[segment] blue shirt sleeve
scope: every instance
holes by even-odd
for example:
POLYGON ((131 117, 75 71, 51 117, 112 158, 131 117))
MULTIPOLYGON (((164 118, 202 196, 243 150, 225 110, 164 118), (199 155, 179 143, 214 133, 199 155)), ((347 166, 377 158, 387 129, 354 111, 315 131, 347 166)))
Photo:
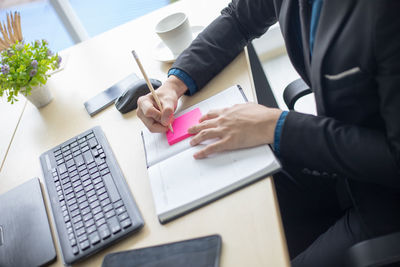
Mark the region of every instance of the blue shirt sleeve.
POLYGON ((168 77, 171 75, 173 75, 180 79, 183 83, 184 82, 188 89, 185 93, 187 95, 192 95, 198 91, 197 85, 196 84, 190 75, 185 72, 182 70, 175 68, 173 68, 168 71, 168 77))
POLYGON ((273 145, 275 153, 279 158, 280 155, 280 139, 283 126, 284 122, 286 117, 289 112, 287 111, 283 111, 280 116, 278 120, 275 128, 274 137, 274 143, 273 145))

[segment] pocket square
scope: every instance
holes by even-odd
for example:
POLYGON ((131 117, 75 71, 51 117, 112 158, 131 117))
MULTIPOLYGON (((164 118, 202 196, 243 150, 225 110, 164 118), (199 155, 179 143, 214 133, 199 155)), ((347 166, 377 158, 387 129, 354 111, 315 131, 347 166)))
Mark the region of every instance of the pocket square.
POLYGON ((323 76, 326 76, 324 77, 330 80, 339 80, 345 77, 355 74, 362 71, 361 70, 359 67, 355 67, 350 69, 337 74, 331 75, 327 74, 323 76))

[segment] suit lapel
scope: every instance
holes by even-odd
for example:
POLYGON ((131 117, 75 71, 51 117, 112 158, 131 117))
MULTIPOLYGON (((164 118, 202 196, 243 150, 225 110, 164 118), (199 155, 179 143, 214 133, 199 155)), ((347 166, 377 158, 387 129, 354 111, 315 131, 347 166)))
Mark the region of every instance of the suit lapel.
POLYGON ((324 0, 320 18, 315 38, 312 60, 311 67, 311 83, 315 92, 316 99, 318 103, 317 108, 318 114, 325 114, 326 112, 323 97, 323 92, 321 91, 322 85, 322 72, 323 60, 330 46, 334 41, 336 35, 350 14, 355 0, 324 0))
POLYGON ((310 27, 311 9, 308 0, 299 0, 299 8, 301 31, 303 51, 304 62, 306 67, 307 76, 310 77, 310 63, 311 65, 310 58, 310 48, 309 44, 310 34, 310 27))
POLYGON ((310 66, 306 66, 304 59, 304 53, 302 36, 301 32, 301 28, 299 24, 300 20, 299 15, 299 0, 283 0, 281 8, 279 17, 279 21, 283 36, 285 40, 286 47, 288 55, 293 63, 294 68, 295 68, 302 78, 307 84, 310 84, 309 67, 310 66))

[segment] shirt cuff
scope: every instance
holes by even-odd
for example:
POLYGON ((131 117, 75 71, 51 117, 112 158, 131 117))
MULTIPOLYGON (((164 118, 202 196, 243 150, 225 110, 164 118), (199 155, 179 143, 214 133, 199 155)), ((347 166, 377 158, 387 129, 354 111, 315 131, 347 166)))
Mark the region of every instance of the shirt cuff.
POLYGON ((183 83, 184 82, 188 89, 185 93, 187 95, 192 95, 198 91, 197 86, 191 76, 182 70, 175 68, 173 68, 168 71, 168 77, 171 75, 173 75, 180 79, 183 83))
POLYGON ((280 139, 283 126, 284 122, 286 117, 289 112, 287 111, 283 111, 280 116, 278 120, 275 128, 274 137, 274 145, 273 145, 275 153, 279 158, 280 155, 280 139))

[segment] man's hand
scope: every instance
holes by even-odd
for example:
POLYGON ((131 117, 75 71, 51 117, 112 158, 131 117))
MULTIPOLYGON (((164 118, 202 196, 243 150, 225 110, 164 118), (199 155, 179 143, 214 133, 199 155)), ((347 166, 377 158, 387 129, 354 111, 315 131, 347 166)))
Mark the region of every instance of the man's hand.
POLYGON ((165 132, 168 130, 168 126, 173 120, 173 115, 176 108, 179 97, 183 95, 187 88, 185 84, 175 76, 171 75, 163 84, 163 85, 156 90, 156 93, 162 105, 162 112, 159 110, 157 104, 153 98, 151 93, 148 94, 139 98, 137 102, 138 106, 137 112, 137 116, 141 119, 147 128, 152 132, 165 132))
POLYGON ((217 110, 212 110, 201 118, 199 124, 191 127, 188 133, 196 134, 189 143, 194 146, 208 139, 219 139, 215 142, 208 145, 203 149, 194 154, 195 159, 203 158, 213 153, 222 151, 255 146, 262 144, 268 144, 273 143, 275 127, 282 111, 274 108, 270 108, 254 103, 248 103, 244 104, 238 104, 228 108, 217 110))

